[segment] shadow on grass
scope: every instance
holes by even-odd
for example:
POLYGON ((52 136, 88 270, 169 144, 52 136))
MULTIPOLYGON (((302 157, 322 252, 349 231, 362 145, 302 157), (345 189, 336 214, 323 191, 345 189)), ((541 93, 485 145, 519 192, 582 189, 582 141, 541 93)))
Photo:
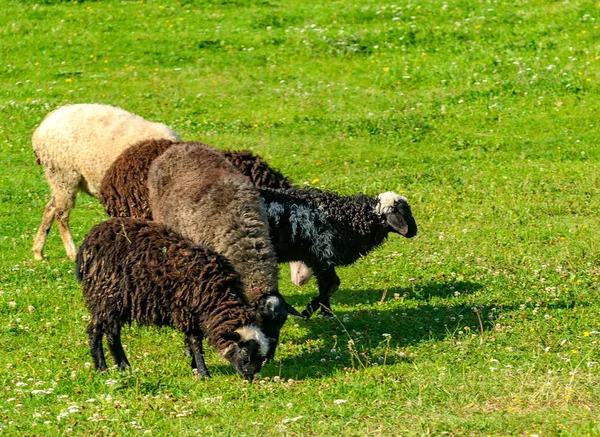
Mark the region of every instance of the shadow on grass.
MULTIPOLYGON (((471 294, 483 288, 481 284, 465 281, 451 280, 383 289, 347 290, 341 289, 332 297, 334 318, 321 317, 318 313, 307 321, 292 317, 287 321, 308 329, 308 334, 300 340, 302 352, 281 362, 282 374, 299 379, 326 376, 348 367, 359 368, 380 363, 382 358, 388 364, 411 359, 397 352, 404 347, 424 341, 438 341, 457 333, 466 327, 468 332, 476 333, 490 329, 494 325, 490 319, 491 309, 479 306, 476 313, 471 305, 435 305, 427 303, 433 297, 446 298, 471 294), (321 349, 314 347, 314 341, 320 341, 321 349), (413 301, 408 308, 401 303, 413 301), (349 340, 353 340, 352 351, 348 346, 349 340), (418 307, 413 303, 420 300, 418 307)), ((316 289, 314 293, 286 296, 286 301, 301 311, 316 294, 316 289)), ((262 376, 274 376, 280 373, 278 360, 261 371, 262 376)), ((281 350, 287 348, 285 344, 280 346, 281 350)))
MULTIPOLYGON (((306 321, 291 316, 287 324, 297 324, 308 332, 280 345, 276 359, 262 367, 261 377, 280 376, 285 379, 292 378, 297 380, 314 379, 338 374, 346 369, 360 370, 384 364, 390 365, 402 362, 411 362, 410 346, 425 342, 440 343, 454 336, 457 341, 470 341, 474 337, 485 336, 493 328, 498 315, 518 310, 520 306, 488 301, 485 305, 458 303, 451 302, 483 288, 479 283, 453 281, 448 283, 438 283, 421 286, 388 289, 384 300, 380 302, 385 290, 376 289, 354 290, 340 290, 334 296, 334 306, 335 318, 321 317, 317 315, 306 321), (431 296, 448 297, 445 303, 434 304, 427 301, 431 296), (353 343, 351 350, 348 343, 351 339, 353 343), (455 292, 461 295, 455 297, 455 292), (353 306, 348 308, 344 304, 353 306)), ((224 362, 211 359, 207 364, 212 375, 221 375, 233 378, 239 378, 233 367, 224 362)), ((144 394, 160 393, 165 387, 164 382, 147 382, 138 389, 144 394)), ((549 308, 567 308, 590 303, 569 299, 545 304, 549 308)), ((308 294, 285 297, 289 303, 300 309, 312 297, 308 294)), ((183 339, 181 339, 181 353, 176 359, 185 361, 187 367, 192 360, 184 354, 183 339)))
MULTIPOLYGON (((295 348, 300 344, 302 351, 295 356, 284 359, 281 364, 285 375, 296 379, 312 378, 330 375, 346 368, 359 369, 382 364, 382 357, 387 365, 411 360, 410 353, 404 353, 403 348, 423 342, 439 342, 453 336, 459 341, 481 336, 485 337, 487 331, 492 329, 499 314, 517 310, 519 306, 487 301, 486 305, 458 303, 454 305, 451 301, 484 288, 479 284, 465 281, 438 283, 421 286, 388 289, 386 294, 383 290, 370 289, 364 290, 340 290, 333 296, 335 317, 332 319, 316 315, 307 321, 291 318, 287 321, 307 328, 308 333, 296 342, 295 348), (432 304, 428 299, 434 296, 449 298, 449 303, 432 304), (311 347, 313 341, 319 341, 321 348, 311 347), (353 308, 339 307, 343 303, 353 308), (353 342, 351 351, 348 344, 349 340, 353 342)), ((297 295, 286 299, 291 304, 301 309, 309 299, 308 295, 297 295)), ((262 376, 273 376, 279 373, 279 363, 274 363, 264 369, 262 376)), ((576 302, 563 301, 545 305, 549 307, 562 308, 572 307, 576 302)), ((285 350, 285 344, 280 347, 285 350)))
MULTIPOLYGON (((417 284, 404 287, 390 287, 382 289, 348 290, 340 289, 333 295, 332 300, 333 305, 345 304, 349 305, 368 304, 381 301, 388 301, 394 298, 404 298, 428 301, 433 297, 445 298, 471 294, 483 288, 481 284, 468 281, 449 281, 445 282, 432 282, 425 284, 417 284)), ((316 290, 313 294, 309 293, 302 295, 285 296, 286 301, 302 311, 312 298, 316 297, 318 293, 316 290)))
MULTIPOLYGON (((471 305, 422 305, 418 307, 404 309, 390 308, 389 302, 378 306, 371 306, 352 311, 344 309, 337 310, 333 319, 317 316, 307 321, 291 322, 306 326, 308 333, 300 342, 309 344, 315 340, 322 340, 322 348, 308 348, 294 357, 286 358, 282 364, 285 368, 285 373, 294 378, 303 379, 330 375, 348 367, 357 369, 385 363, 392 364, 402 361, 410 361, 410 355, 406 355, 401 351, 405 347, 426 341, 441 341, 449 336, 479 334, 492 328, 495 322, 490 318, 491 308, 481 306, 475 307, 471 305)), ((277 375, 277 366, 269 366, 262 372, 264 377, 277 375)))

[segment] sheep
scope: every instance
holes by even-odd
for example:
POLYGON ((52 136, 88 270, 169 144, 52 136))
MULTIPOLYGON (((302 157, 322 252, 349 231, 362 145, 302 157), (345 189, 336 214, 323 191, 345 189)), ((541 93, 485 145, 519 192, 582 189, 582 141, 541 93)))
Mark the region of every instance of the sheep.
POLYGON ((281 329, 289 313, 300 316, 298 312, 286 303, 278 291, 277 260, 269 235, 268 222, 264 204, 255 186, 218 152, 200 143, 189 142, 174 145, 153 161, 148 174, 148 189, 150 209, 155 220, 164 223, 194 242, 208 245, 228 259, 240 275, 246 295, 254 312, 258 315, 258 326, 270 340, 268 359, 273 358, 281 329))
POLYGON ((62 107, 48 114, 34 133, 32 138, 33 148, 37 163, 43 166, 45 176, 51 191, 51 198, 45 207, 42 219, 31 249, 36 260, 43 260, 43 251, 47 236, 55 219, 68 257, 73 260, 77 251, 69 228, 69 215, 74 206, 77 191, 81 190, 97 198, 103 176, 111 164, 123 150, 136 141, 155 138, 163 138, 175 141, 181 141, 178 135, 166 125, 148 121, 138 116, 116 107, 98 104, 77 104, 62 107))
MULTIPOLYGON (((135 217, 152 219, 152 213, 148 203, 148 193, 147 182, 149 168, 153 161, 176 143, 167 139, 157 140, 150 140, 142 141, 126 149, 112 164, 103 177, 100 189, 100 200, 107 214, 112 217, 135 217)), ((212 149, 221 154, 243 174, 249 177, 256 186, 275 188, 287 188, 291 186, 291 182, 276 170, 272 168, 258 155, 246 150, 235 151, 212 149)), ((203 147, 211 147, 203 143, 203 147)))
POLYGON ((123 324, 135 321, 142 325, 171 326, 184 333, 186 342, 192 353, 192 369, 206 377, 210 376, 203 357, 202 341, 204 337, 231 363, 242 377, 251 380, 259 372, 268 351, 268 342, 262 331, 252 324, 252 317, 239 276, 227 259, 204 246, 192 243, 164 225, 143 219, 127 218, 112 218, 93 227, 86 237, 76 256, 76 276, 82 287, 87 307, 91 315, 91 320, 87 329, 91 354, 97 370, 102 371, 107 369, 101 338, 106 334, 109 349, 118 367, 124 369, 130 365, 121 344, 120 332, 123 324))
POLYGON ((417 226, 407 199, 403 196, 391 191, 380 194, 375 198, 362 194, 350 196, 341 196, 335 193, 311 189, 292 188, 281 190, 261 188, 260 193, 265 201, 269 219, 270 235, 276 251, 278 262, 302 261, 313 270, 318 282, 319 295, 308 304, 302 314, 306 320, 319 308, 324 315, 331 316, 330 298, 340 286, 340 280, 335 271, 335 266, 348 266, 377 246, 384 242, 390 232, 398 233, 409 239, 417 234, 417 226))
MULTIPOLYGON (((99 197, 105 210, 110 217, 135 217, 152 219, 152 213, 148 203, 148 195, 147 182, 149 167, 154 160, 176 143, 167 139, 157 140, 153 139, 139 142, 123 151, 106 172, 102 180, 99 197)), ((258 155, 246 150, 236 151, 214 149, 225 157, 229 161, 243 174, 249 177, 255 186, 271 188, 288 188, 292 186, 290 180, 271 167, 258 155)), ((290 278, 294 284, 300 286, 305 284, 312 276, 312 271, 301 262, 292 262, 290 266, 290 278)))

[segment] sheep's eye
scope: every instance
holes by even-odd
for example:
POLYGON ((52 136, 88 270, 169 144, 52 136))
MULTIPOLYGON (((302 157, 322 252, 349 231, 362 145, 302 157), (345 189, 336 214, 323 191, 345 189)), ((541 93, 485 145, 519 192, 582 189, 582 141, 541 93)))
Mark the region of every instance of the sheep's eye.
POLYGON ((245 358, 248 357, 248 351, 245 349, 241 349, 240 352, 241 357, 245 358))

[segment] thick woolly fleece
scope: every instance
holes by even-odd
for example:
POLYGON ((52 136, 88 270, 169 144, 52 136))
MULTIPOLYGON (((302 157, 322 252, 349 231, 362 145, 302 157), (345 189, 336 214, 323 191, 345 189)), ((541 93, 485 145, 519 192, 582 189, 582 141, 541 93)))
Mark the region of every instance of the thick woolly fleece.
MULTIPOLYGON (((237 341, 260 337, 262 333, 251 326, 251 316, 239 277, 227 259, 207 248, 188 241, 164 225, 140 219, 126 218, 112 218, 93 227, 86 237, 77 255, 76 274, 82 286, 87 306, 91 314, 89 329, 91 350, 98 368, 102 370, 106 368, 102 350, 102 334, 107 333, 109 346, 120 368, 128 364, 120 344, 120 326, 135 321, 142 325, 171 326, 183 332, 200 350, 203 336, 238 368, 240 364, 232 355, 237 341)), ((250 374, 257 373, 266 354, 266 343, 263 336, 253 347, 253 362, 245 365, 250 374)), ((205 366, 202 358, 194 357, 201 360, 199 369, 205 366)))
POLYGON ((143 140, 164 138, 173 141, 180 141, 178 135, 166 125, 148 121, 136 115, 112 106, 96 104, 76 104, 62 107, 50 113, 35 131, 32 140, 37 162, 43 166, 46 178, 51 190, 51 200, 46 206, 43 218, 32 249, 36 259, 42 259, 47 234, 56 219, 67 254, 70 258, 74 258, 76 250, 69 228, 69 214, 74 205, 76 195, 79 188, 97 198, 99 192, 102 178, 114 160, 130 145, 143 140))
POLYGON ((251 151, 245 150, 235 151, 224 150, 220 151, 227 160, 232 163, 235 168, 250 179, 255 186, 269 188, 288 188, 292 186, 291 181, 280 173, 279 171, 273 168, 258 155, 254 155, 251 151))
POLYGON ((303 314, 307 318, 317 309, 321 308, 326 312, 330 312, 330 296, 338 289, 340 281, 335 271, 335 266, 345 266, 353 263, 359 258, 384 242, 390 232, 400 233, 409 239, 417 234, 417 226, 406 198, 392 192, 382 193, 376 198, 364 195, 344 196, 315 189, 290 188, 285 190, 263 189, 259 190, 267 206, 271 239, 275 247, 279 262, 302 261, 315 271, 319 288, 319 296, 310 302, 303 314))
MULTIPOLYGON (((126 149, 113 163, 106 173, 103 179, 100 192, 100 199, 107 213, 112 217, 136 217, 152 219, 152 214, 148 202, 148 192, 147 183, 149 168, 153 161, 176 143, 168 140, 147 140, 139 143, 126 149)), ((280 172, 270 167, 259 155, 254 155, 249 151, 225 151, 217 149, 212 149, 224 156, 239 171, 250 179, 254 185, 263 187, 278 188, 286 188, 292 185, 280 172)), ((201 143, 197 143, 209 148, 211 147, 201 143)))
POLYGON ((140 142, 126 149, 112 164, 102 180, 100 191, 100 200, 105 210, 110 217, 134 217, 152 219, 152 214, 148 201, 148 192, 147 183, 149 167, 154 160, 176 143, 170 140, 163 139, 161 140, 149 140, 140 142))
POLYGON ((273 358, 281 329, 289 314, 301 315, 287 304, 278 291, 278 268, 274 249, 269 237, 268 221, 262 200, 257 189, 248 178, 242 175, 219 153, 198 143, 182 143, 173 146, 154 161, 150 168, 148 179, 149 201, 154 219, 168 225, 192 241, 208 245, 229 259, 240 276, 252 309, 256 315, 258 326, 270 340, 268 358, 273 358))
POLYGON ((242 175, 219 153, 203 144, 190 142, 174 145, 154 161, 150 168, 148 179, 149 200, 154 219, 168 225, 194 242, 209 245, 229 260, 240 275, 248 298, 252 301, 256 296, 278 291, 277 264, 274 250, 269 238, 268 222, 263 202, 256 187, 242 175))

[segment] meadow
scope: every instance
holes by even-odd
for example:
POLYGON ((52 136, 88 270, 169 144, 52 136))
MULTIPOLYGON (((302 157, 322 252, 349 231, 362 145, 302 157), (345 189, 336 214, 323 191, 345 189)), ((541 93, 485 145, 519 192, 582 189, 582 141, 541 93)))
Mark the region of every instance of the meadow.
MULTIPOLYGON (((289 0, 9 0, 0 10, 0 435, 211 436, 600 435, 600 286, 600 164, 600 2, 579 0, 446 0, 381 2, 372 0, 301 2, 289 0), (288 319, 275 360, 263 367, 260 380, 248 385, 210 349, 206 361, 214 377, 204 380, 192 377, 180 333, 169 329, 125 328, 123 339, 133 369, 97 374, 91 365, 85 330, 90 316, 55 227, 49 235, 44 262, 34 261, 30 248, 50 192, 31 149, 31 133, 48 112, 65 104, 95 102, 116 105, 150 120, 167 123, 186 140, 197 140, 222 148, 253 150, 296 183, 346 194, 396 191, 408 197, 420 231, 412 240, 397 235, 350 267, 337 269, 342 283, 332 302, 335 318, 288 319)), ((89 229, 107 217, 96 199, 80 194, 70 220, 77 245, 89 229)), ((301 289, 290 284, 288 266, 280 266, 280 292, 299 310, 317 293, 315 280, 301 289)))

